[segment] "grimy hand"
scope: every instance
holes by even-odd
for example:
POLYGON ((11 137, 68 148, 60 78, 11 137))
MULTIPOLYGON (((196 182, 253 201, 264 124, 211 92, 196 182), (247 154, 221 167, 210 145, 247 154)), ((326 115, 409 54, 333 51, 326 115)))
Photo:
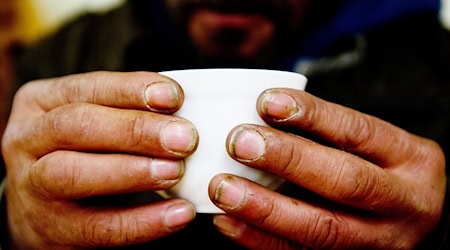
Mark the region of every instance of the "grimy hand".
POLYGON ((370 249, 411 249, 435 227, 439 220, 442 212, 446 181, 444 156, 442 150, 435 142, 416 136, 379 119, 317 98, 305 92, 286 89, 267 90, 259 97, 257 107, 261 116, 267 123, 280 130, 268 127, 252 125, 240 125, 230 133, 227 143, 229 154, 237 160, 249 166, 276 174, 328 202, 310 201, 311 194, 298 194, 293 198, 274 192, 241 178, 224 174, 216 176, 210 184, 209 192, 212 200, 228 214, 216 216, 214 222, 219 230, 233 240, 251 249, 297 249, 301 248, 370 249), (313 135, 321 141, 315 141, 302 137, 297 133, 313 135), (291 133, 282 132, 283 128, 291 133))
POLYGON ((87 205, 80 201, 101 196, 167 189, 175 185, 184 173, 183 158, 195 151, 198 141, 197 132, 191 123, 181 118, 170 115, 182 105, 184 95, 178 84, 160 74, 143 72, 135 73, 95 72, 64 77, 34 81, 26 84, 16 93, 11 115, 2 142, 2 151, 7 167, 7 211, 12 243, 16 248, 31 249, 69 249, 126 245, 157 239, 181 229, 195 217, 195 210, 192 204, 180 199, 165 200, 132 207, 112 207, 87 205))

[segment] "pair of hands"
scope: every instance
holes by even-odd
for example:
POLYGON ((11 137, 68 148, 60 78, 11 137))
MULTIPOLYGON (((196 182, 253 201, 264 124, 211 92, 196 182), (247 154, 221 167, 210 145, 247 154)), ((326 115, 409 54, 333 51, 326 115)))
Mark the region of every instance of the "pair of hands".
MULTIPOLYGON (((105 195, 169 189, 179 181, 184 170, 183 159, 195 150, 198 140, 193 123, 172 114, 181 107, 184 98, 182 90, 176 82, 156 73, 140 72, 130 73, 95 72, 31 82, 23 86, 16 94, 10 118, 2 140, 2 151, 7 167, 8 178, 7 199, 8 222, 12 240, 17 246, 47 249, 113 246, 151 241, 180 230, 195 218, 195 209, 187 200, 169 199, 132 207, 87 206, 79 201, 85 198, 105 195), (165 133, 169 123, 171 133, 165 133)), ((256 249, 297 249, 302 247, 323 248, 412 248, 434 228, 440 219, 445 191, 445 160, 441 148, 434 142, 408 133, 384 121, 320 99, 302 91, 288 89, 268 90, 257 99, 257 109, 260 115, 271 127, 252 125, 242 125, 230 132, 227 143, 230 156, 251 167, 274 173, 339 205, 329 206, 309 202, 301 197, 289 197, 265 188, 240 177, 221 174, 212 179, 209 189, 210 199, 227 213, 215 216, 213 221, 219 231, 246 247, 256 249), (300 136, 300 131, 318 137, 325 145, 300 136)))

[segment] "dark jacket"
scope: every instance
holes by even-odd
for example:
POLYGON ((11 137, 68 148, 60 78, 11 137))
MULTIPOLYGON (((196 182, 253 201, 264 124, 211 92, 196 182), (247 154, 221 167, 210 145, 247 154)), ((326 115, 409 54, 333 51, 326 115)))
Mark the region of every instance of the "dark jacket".
MULTIPOLYGON (((43 40, 31 48, 23 50, 16 58, 17 81, 20 85, 30 80, 98 70, 129 71, 159 71, 177 69, 233 66, 290 70, 296 70, 308 76, 307 91, 319 97, 377 116, 411 132, 437 141, 444 148, 447 158, 450 154, 450 34, 440 26, 436 9, 436 1, 397 1, 404 4, 409 3, 408 8, 403 7, 395 1, 365 1, 379 7, 380 15, 367 15, 350 7, 359 1, 347 1, 348 5, 336 4, 347 17, 313 10, 308 18, 312 28, 303 30, 299 37, 308 37, 304 40, 295 39, 269 64, 254 64, 212 61, 198 56, 192 45, 188 43, 184 33, 179 31, 171 22, 160 1, 129 1, 123 7, 103 15, 90 14, 80 17, 50 37, 43 40), (358 23, 358 17, 365 21, 358 23), (339 22, 344 25, 335 26, 339 22)), ((200 215, 186 230, 150 244, 169 249, 180 242, 198 247, 208 238, 219 249, 239 249, 215 231, 207 215, 200 215)), ((424 249, 446 249, 442 242, 449 215, 446 209, 441 225, 424 244, 424 249)), ((300 191, 288 184, 283 192, 293 194, 300 191)), ((369 12, 373 14, 374 9, 365 5, 369 12)))

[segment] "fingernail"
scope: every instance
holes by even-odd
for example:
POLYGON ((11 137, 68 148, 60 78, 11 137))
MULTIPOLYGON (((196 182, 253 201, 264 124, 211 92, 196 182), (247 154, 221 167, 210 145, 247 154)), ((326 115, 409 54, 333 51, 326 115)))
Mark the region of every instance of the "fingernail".
POLYGON ((246 228, 246 224, 242 222, 224 215, 217 215, 219 216, 214 216, 213 220, 213 224, 223 233, 229 236, 236 238, 240 236, 246 228))
POLYGON ((243 127, 241 127, 231 133, 231 139, 228 146, 230 154, 239 160, 244 161, 255 161, 261 158, 265 154, 266 142, 264 137, 256 130, 243 127))
POLYGON ((152 159, 150 163, 150 167, 151 175, 163 180, 175 180, 181 177, 184 171, 184 165, 183 161, 175 161, 156 159, 152 159))
POLYGON ((193 151, 197 147, 198 141, 198 135, 196 130, 192 124, 188 122, 180 121, 171 121, 162 126, 160 133, 160 139, 163 148, 177 155, 185 155, 193 151))
POLYGON ((165 225, 170 228, 176 228, 185 225, 191 221, 195 218, 195 209, 191 204, 185 203, 179 203, 171 206, 166 210, 166 212, 164 220, 165 225))
POLYGON ((179 99, 178 92, 176 87, 173 83, 167 82, 153 82, 147 86, 144 93, 145 101, 148 106, 149 110, 171 110, 177 108, 179 103, 179 99))
POLYGON ((246 187, 238 180, 234 177, 227 177, 220 182, 217 187, 215 193, 214 198, 220 207, 226 210, 233 210, 238 208, 242 206, 245 201, 246 193, 246 187))
POLYGON ((269 90, 264 92, 260 98, 260 103, 262 112, 268 116, 274 118, 272 119, 280 121, 287 120, 291 118, 298 113, 299 109, 296 102, 293 97, 285 93, 278 90, 269 90))

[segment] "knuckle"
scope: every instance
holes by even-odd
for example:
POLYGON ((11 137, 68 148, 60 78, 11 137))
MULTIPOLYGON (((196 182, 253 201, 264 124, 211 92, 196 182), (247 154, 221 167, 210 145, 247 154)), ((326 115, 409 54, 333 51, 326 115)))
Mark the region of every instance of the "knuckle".
POLYGON ((283 149, 278 156, 276 160, 277 164, 277 171, 281 171, 282 175, 289 179, 295 179, 299 175, 299 171, 302 169, 298 167, 303 165, 302 161, 303 159, 303 150, 296 147, 296 143, 292 144, 287 144, 283 145, 283 149))
POLYGON ((435 162, 432 165, 436 166, 440 176, 444 176, 440 173, 445 171, 445 166, 446 162, 445 158, 445 154, 441 146, 435 141, 427 139, 425 139, 426 143, 422 144, 425 145, 425 149, 422 152, 421 156, 424 157, 430 161, 435 162))
MULTIPOLYGON (((17 147, 16 144, 18 144, 18 139, 15 135, 19 134, 16 132, 12 130, 16 130, 17 126, 13 125, 9 123, 4 132, 1 138, 1 150, 2 154, 5 158, 5 159, 9 157, 7 156, 18 155, 14 153, 17 147)), ((9 164, 5 165, 8 166, 9 164)))
POLYGON ((26 182, 29 186, 32 191, 48 197, 51 192, 45 187, 49 186, 45 183, 47 183, 47 178, 44 177, 46 171, 44 166, 44 168, 40 167, 31 167, 28 176, 28 181, 26 182))
POLYGON ((76 168, 73 163, 72 165, 70 160, 66 162, 59 167, 59 170, 54 172, 55 176, 51 176, 50 179, 57 180, 59 180, 57 185, 55 185, 56 190, 54 191, 64 197, 69 197, 74 195, 77 188, 77 182, 80 178, 80 173, 79 168, 76 168))
POLYGON ((346 138, 340 143, 343 148, 347 150, 353 151, 353 149, 358 148, 362 151, 366 146, 364 145, 370 145, 376 133, 374 133, 376 128, 370 120, 368 116, 360 116, 356 117, 352 117, 348 119, 343 119, 343 123, 341 125, 344 131, 349 131, 349 133, 344 133, 351 137, 346 138))
POLYGON ((341 197, 339 198, 349 201, 360 201, 367 198, 375 189, 375 187, 377 182, 371 171, 366 170, 360 166, 357 166, 351 163, 348 163, 341 165, 341 170, 337 176, 335 182, 334 189, 337 190, 341 197))
POLYGON ((60 160, 56 165, 54 159, 55 157, 54 152, 41 158, 35 167, 30 172, 30 184, 34 190, 39 190, 40 195, 49 196, 69 197, 75 194, 75 191, 77 186, 77 182, 80 178, 81 174, 79 168, 76 167, 71 157, 67 157, 63 160, 60 160))
POLYGON ((106 217, 101 215, 96 214, 88 217, 83 225, 81 229, 82 231, 82 239, 85 244, 92 246, 102 246, 109 245, 112 241, 110 224, 112 219, 106 217))
MULTIPOLYGON (((24 151, 28 147, 26 147, 30 142, 29 137, 24 136, 23 129, 24 124, 28 121, 23 121, 17 122, 9 121, 5 129, 1 135, 1 150, 2 156, 6 159, 15 157, 15 160, 19 160, 21 158, 16 157, 20 151, 24 151)), ((7 167, 10 165, 8 164, 5 166, 7 167)))
POLYGON ((274 199, 264 198, 260 200, 258 202, 258 213, 253 213, 258 216, 257 217, 256 221, 260 224, 264 224, 271 219, 276 217, 275 206, 274 199))
POLYGON ((87 218, 82 228, 82 236, 83 240, 87 245, 94 246, 114 246, 124 244, 132 243, 133 239, 138 232, 138 223, 137 219, 133 219, 129 220, 125 219, 121 214, 93 214, 87 218))
POLYGON ((45 130, 54 142, 60 145, 68 145, 73 138, 78 138, 81 140, 88 138, 94 133, 93 126, 96 124, 97 116, 92 110, 88 104, 78 103, 70 104, 53 110, 48 113, 49 115, 45 116, 43 126, 45 130), (69 134, 72 136, 67 136, 69 134))
POLYGON ((144 141, 146 134, 144 133, 146 125, 146 120, 143 114, 136 114, 130 122, 127 131, 128 136, 127 137, 128 143, 126 144, 133 146, 139 145, 140 144, 144 141))
POLYGON ((24 102, 25 103, 29 102, 31 98, 35 92, 35 88, 43 81, 41 80, 32 80, 34 81, 26 82, 28 83, 22 85, 16 92, 14 96, 15 102, 20 103, 24 102))
POLYGON ((6 129, 3 135, 2 134, 1 143, 1 149, 2 155, 6 155, 5 156, 9 154, 11 147, 13 144, 13 140, 11 136, 8 135, 13 133, 6 132, 6 129))
POLYGON ((305 234, 305 243, 315 248, 324 249, 332 249, 337 246, 338 242, 338 237, 342 230, 342 223, 340 223, 336 217, 330 214, 321 214, 310 218, 310 223, 307 223, 312 226, 307 227, 307 230, 305 234))

